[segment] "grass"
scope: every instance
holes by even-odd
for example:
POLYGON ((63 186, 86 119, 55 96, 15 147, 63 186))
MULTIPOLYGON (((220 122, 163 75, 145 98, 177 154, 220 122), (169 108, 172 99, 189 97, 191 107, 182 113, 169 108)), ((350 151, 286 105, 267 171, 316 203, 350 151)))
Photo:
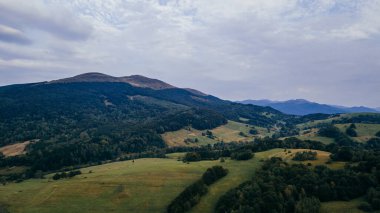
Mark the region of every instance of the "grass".
POLYGON ((220 196, 228 190, 237 186, 242 182, 251 178, 255 170, 260 167, 260 152, 257 157, 248 161, 236 161, 228 159, 223 163, 219 161, 204 161, 185 164, 175 159, 182 154, 174 153, 167 159, 137 159, 134 164, 130 161, 117 162, 81 169, 82 174, 70 179, 64 179, 52 182, 50 174, 47 179, 33 179, 18 183, 11 183, 0 187, 0 203, 9 205, 10 212, 42 213, 47 212, 55 212, 59 213, 68 212, 165 212, 167 205, 186 187, 196 180, 200 178, 206 169, 214 165, 221 165, 230 171, 227 176, 213 185, 210 189, 210 193, 201 199, 200 208, 205 212, 211 212, 220 196))
POLYGON ((334 142, 334 139, 332 138, 319 136, 318 133, 319 128, 311 128, 306 130, 300 131, 300 133, 296 138, 303 140, 309 140, 318 141, 323 143, 327 145, 334 142))
POLYGON ((327 145, 333 143, 335 139, 326 137, 318 136, 310 136, 300 135, 302 136, 298 136, 296 137, 302 140, 309 140, 322 142, 322 143, 327 145))
MULTIPOLYGON (((9 212, 15 212, 37 213, 54 212, 61 213, 70 212, 165 212, 167 206, 183 189, 201 177, 207 168, 217 165, 221 165, 229 170, 229 174, 209 187, 209 193, 202 197, 199 204, 190 212, 212 212, 220 196, 229 190, 252 178, 254 173, 262 164, 261 160, 275 156, 280 157, 291 163, 299 163, 291 160, 291 155, 303 149, 292 149, 290 154, 285 154, 284 149, 274 149, 268 151, 256 153, 253 159, 246 161, 237 161, 226 159, 223 164, 219 160, 213 161, 204 161, 187 164, 176 160, 185 153, 175 153, 169 154, 167 159, 158 159, 152 158, 138 159, 134 162, 128 161, 110 163, 81 169, 82 174, 70 179, 64 179, 56 181, 51 180, 52 174, 48 175, 46 179, 33 179, 18 183, 11 183, 0 187, 0 203, 9 206, 9 212)), ((318 151, 317 161, 312 162, 312 165, 323 164, 327 161, 329 153, 318 151)))
POLYGON ((211 131, 216 138, 212 139, 205 136, 202 136, 202 132, 206 131, 201 131, 191 128, 187 128, 176 131, 165 133, 161 135, 168 146, 197 146, 202 145, 213 144, 221 141, 226 142, 237 141, 235 142, 247 141, 251 141, 256 137, 271 136, 271 132, 268 133, 267 129, 259 127, 255 127, 259 134, 256 136, 249 134, 249 131, 253 126, 242 123, 232 121, 228 121, 228 123, 226 124, 211 130, 211 131), (200 142, 194 143, 186 143, 184 142, 187 138, 192 139, 196 139, 200 142), (247 136, 242 136, 238 133, 242 132, 247 136))
POLYGON ((324 202, 322 203, 320 213, 343 213, 341 212, 350 213, 360 213, 364 212, 362 211, 357 208, 364 200, 363 198, 360 198, 349 201, 338 201, 324 202))
POLYGON ((325 123, 331 123, 331 121, 336 120, 340 120, 342 118, 351 118, 356 117, 362 115, 376 115, 379 113, 350 113, 346 114, 340 114, 340 115, 335 117, 322 120, 317 120, 300 124, 297 125, 298 128, 303 129, 308 128, 314 126, 318 124, 325 123))
MULTIPOLYGON (((355 137, 353 138, 359 142, 365 142, 369 140, 371 138, 375 137, 375 134, 380 131, 380 124, 371 124, 359 123, 355 123, 356 129, 357 134, 358 132, 358 137, 355 137)), ((350 124, 336 124, 335 126, 339 128, 342 132, 345 132, 347 128, 348 128, 350 124)))
POLYGON ((29 167, 21 166, 16 166, 12 167, 6 168, 1 168, 0 171, 0 175, 18 174, 25 172, 28 168, 29 167))
POLYGON ((330 168, 333 169, 343 169, 345 165, 345 162, 333 162, 329 164, 325 164, 330 160, 330 157, 329 157, 331 153, 323 151, 317 150, 311 150, 317 152, 317 160, 307 161, 295 161, 291 159, 296 155, 294 154, 298 152, 309 151, 310 151, 310 149, 282 149, 276 148, 278 149, 273 149, 262 153, 266 154, 263 156, 264 158, 279 157, 283 159, 285 161, 291 164, 297 164, 301 163, 307 165, 309 162, 312 166, 321 165, 325 165, 330 168))

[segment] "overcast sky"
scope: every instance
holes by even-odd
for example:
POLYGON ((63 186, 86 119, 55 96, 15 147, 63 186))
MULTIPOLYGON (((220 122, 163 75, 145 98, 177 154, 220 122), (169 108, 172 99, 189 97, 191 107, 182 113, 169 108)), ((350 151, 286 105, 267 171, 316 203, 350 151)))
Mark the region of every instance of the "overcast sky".
POLYGON ((228 100, 257 99, 267 99, 280 100, 302 98, 323 103, 346 105, 363 105, 380 108, 380 0, 123 0, 0 0, 0 85, 41 81, 57 79, 87 72, 100 72, 116 76, 139 74, 165 81, 176 86, 193 88, 228 100))

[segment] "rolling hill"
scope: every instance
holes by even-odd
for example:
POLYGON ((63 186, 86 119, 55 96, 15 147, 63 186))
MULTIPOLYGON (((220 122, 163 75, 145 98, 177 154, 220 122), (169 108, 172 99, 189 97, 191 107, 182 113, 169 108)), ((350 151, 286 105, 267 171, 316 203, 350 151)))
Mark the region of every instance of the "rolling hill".
POLYGON ((321 104, 302 99, 297 99, 293 100, 282 101, 260 100, 249 100, 239 101, 239 103, 256 105, 263 106, 269 106, 282 112, 287 114, 298 115, 303 115, 319 113, 328 114, 348 113, 371 112, 379 112, 378 110, 362 106, 358 107, 349 107, 329 105, 325 104, 321 104))

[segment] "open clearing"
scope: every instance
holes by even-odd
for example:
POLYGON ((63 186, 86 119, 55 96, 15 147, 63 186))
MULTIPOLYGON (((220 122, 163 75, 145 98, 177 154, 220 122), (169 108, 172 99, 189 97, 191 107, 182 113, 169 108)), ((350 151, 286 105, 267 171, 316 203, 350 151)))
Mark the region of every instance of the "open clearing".
POLYGON ((268 132, 266 128, 254 127, 259 132, 256 136, 249 134, 249 130, 253 127, 252 126, 245 124, 237 122, 232 121, 228 121, 227 125, 223 125, 214 129, 210 130, 216 138, 212 139, 202 135, 206 131, 202 131, 191 128, 187 128, 176 131, 165 133, 161 135, 168 146, 196 146, 203 145, 212 144, 223 141, 224 142, 229 142, 234 141, 238 142, 245 141, 250 141, 257 137, 269 136, 273 133, 268 132), (184 139, 190 139, 195 140, 196 138, 199 142, 191 143, 186 143, 184 139), (238 133, 243 132, 245 136, 242 136, 238 133))
POLYGON ((25 149, 28 144, 30 144, 30 141, 25 141, 27 142, 13 144, 5 146, 0 148, 0 152, 4 154, 4 155, 8 157, 11 156, 15 156, 20 155, 25 153, 25 149))
POLYGON ((329 157, 331 153, 323 151, 318 150, 302 149, 274 149, 264 152, 267 158, 275 157, 279 157, 281 158, 285 161, 292 164, 297 163, 301 163, 306 165, 310 163, 313 166, 320 165, 324 165, 332 169, 343 169, 345 165, 345 162, 333 162, 329 164, 325 164, 330 160, 330 157, 329 157), (313 151, 317 152, 317 160, 305 161, 295 161, 291 159, 296 155, 294 154, 298 152, 302 152, 304 151, 313 151))
POLYGON ((320 212, 323 213, 361 213, 365 212, 357 208, 364 200, 363 198, 359 198, 349 201, 336 201, 326 202, 322 203, 320 212))
MULTIPOLYGON (((374 137, 375 137, 375 134, 380 131, 380 124, 373 124, 359 123, 355 123, 356 129, 356 131, 358 135, 358 137, 352 137, 359 142, 365 142, 374 137)), ((342 132, 345 132, 346 130, 350 125, 351 124, 336 124, 335 126, 339 128, 342 132)))

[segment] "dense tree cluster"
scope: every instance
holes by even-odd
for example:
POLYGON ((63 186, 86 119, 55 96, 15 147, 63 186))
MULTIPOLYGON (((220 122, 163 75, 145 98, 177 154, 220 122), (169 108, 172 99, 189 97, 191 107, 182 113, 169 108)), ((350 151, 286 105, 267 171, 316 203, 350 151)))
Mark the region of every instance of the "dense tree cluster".
POLYGON ((82 174, 80 170, 74 170, 76 171, 65 172, 57 173, 53 175, 52 179, 54 180, 58 180, 64 178, 70 178, 75 176, 78 175, 82 174))
POLYGON ((377 186, 379 176, 374 174, 357 172, 351 169, 337 170, 331 170, 324 166, 318 166, 311 168, 301 164, 288 165, 279 158, 272 158, 264 163, 263 167, 255 176, 252 180, 244 183, 238 187, 230 191, 220 198, 216 207, 216 212, 305 212, 302 210, 310 209, 306 212, 318 212, 319 201, 323 202, 335 200, 349 200, 364 195, 370 187, 377 186))
POLYGON ((351 124, 346 130, 346 134, 351 137, 357 137, 358 135, 356 131, 356 126, 355 124, 351 124))
POLYGON ((299 152, 295 153, 295 155, 292 159, 296 161, 301 161, 316 160, 317 158, 317 152, 315 151, 301 151, 303 152, 299 152))
POLYGON ((167 213, 182 213, 188 211, 200 201, 200 198, 208 192, 208 186, 227 175, 228 172, 229 171, 220 166, 213 166, 212 168, 208 168, 206 172, 203 174, 202 178, 189 186, 178 196, 171 202, 167 209, 167 213))
POLYGON ((238 150, 231 153, 231 159, 238 160, 248 160, 252 158, 253 158, 254 155, 251 150, 244 149, 242 150, 238 150))
POLYGON ((207 171, 203 174, 202 178, 203 182, 207 185, 211 185, 212 184, 221 178, 227 175, 229 171, 221 166, 214 166, 212 167, 207 169, 207 171))

